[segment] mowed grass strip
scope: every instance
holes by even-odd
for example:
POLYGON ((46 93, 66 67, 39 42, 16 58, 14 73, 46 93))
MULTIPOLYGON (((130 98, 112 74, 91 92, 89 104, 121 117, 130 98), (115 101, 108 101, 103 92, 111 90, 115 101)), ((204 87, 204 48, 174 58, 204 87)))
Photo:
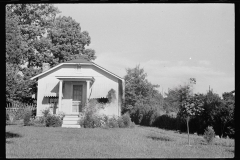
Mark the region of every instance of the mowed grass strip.
POLYGON ((91 129, 83 128, 79 129, 69 128, 35 127, 31 126, 11 125, 7 125, 5 133, 12 136, 7 138, 6 149, 6 154, 7 158, 190 158, 188 157, 197 158, 230 158, 234 157, 234 140, 228 140, 218 139, 211 145, 204 144, 203 138, 195 135, 191 135, 191 142, 192 146, 187 146, 187 134, 180 134, 156 128, 150 127, 121 128, 103 129, 99 128, 91 129))

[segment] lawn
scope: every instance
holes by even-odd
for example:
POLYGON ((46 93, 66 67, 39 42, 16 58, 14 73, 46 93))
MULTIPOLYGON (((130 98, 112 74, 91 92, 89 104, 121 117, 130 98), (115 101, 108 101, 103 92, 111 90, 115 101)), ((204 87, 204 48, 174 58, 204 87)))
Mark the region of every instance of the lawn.
POLYGON ((187 157, 196 158, 230 158, 234 157, 234 140, 230 139, 216 139, 212 145, 206 145, 201 136, 191 135, 191 146, 188 146, 187 138, 187 134, 174 133, 174 131, 168 131, 161 129, 150 127, 137 126, 134 128, 125 128, 103 129, 99 128, 91 129, 87 129, 83 128, 79 129, 58 128, 46 127, 40 127, 16 125, 6 125, 6 158, 189 158, 187 157))

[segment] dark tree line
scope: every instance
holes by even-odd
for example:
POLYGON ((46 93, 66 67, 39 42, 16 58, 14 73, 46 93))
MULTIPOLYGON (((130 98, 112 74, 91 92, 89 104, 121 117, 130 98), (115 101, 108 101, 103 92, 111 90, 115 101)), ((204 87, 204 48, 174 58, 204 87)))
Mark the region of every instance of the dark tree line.
POLYGON ((192 133, 196 132, 199 134, 203 134, 205 129, 209 126, 212 126, 215 131, 216 135, 233 137, 235 129, 234 122, 235 96, 233 92, 227 92, 223 93, 222 98, 217 94, 210 90, 205 94, 199 94, 191 95, 191 89, 189 85, 180 86, 172 89, 169 89, 164 98, 157 89, 160 85, 152 85, 147 79, 147 75, 142 67, 141 69, 139 65, 132 69, 128 68, 125 78, 126 85, 125 86, 125 103, 122 109, 122 113, 128 112, 135 123, 137 124, 149 126, 154 126, 167 129, 180 130, 186 133, 187 129, 186 120, 189 120, 189 132, 192 133), (177 116, 170 116, 170 112, 175 112, 177 116))

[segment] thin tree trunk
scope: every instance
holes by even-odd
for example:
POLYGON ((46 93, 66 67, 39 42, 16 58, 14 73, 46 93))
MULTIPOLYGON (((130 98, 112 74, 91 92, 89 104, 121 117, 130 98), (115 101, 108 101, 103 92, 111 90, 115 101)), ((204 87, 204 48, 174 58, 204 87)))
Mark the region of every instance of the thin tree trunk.
POLYGON ((187 118, 187 126, 188 138, 188 145, 190 146, 189 131, 189 115, 187 118))
POLYGON ((224 128, 226 123, 223 122, 223 126, 221 128, 221 139, 223 136, 224 128))

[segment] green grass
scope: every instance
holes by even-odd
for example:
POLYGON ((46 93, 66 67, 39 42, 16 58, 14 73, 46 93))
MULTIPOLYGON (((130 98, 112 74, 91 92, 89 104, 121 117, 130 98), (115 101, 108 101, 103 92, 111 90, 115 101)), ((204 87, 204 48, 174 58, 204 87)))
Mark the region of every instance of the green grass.
POLYGON ((102 128, 89 129, 83 128, 79 129, 57 128, 45 127, 23 126, 19 124, 15 125, 6 125, 6 158, 186 158, 190 157, 195 158, 230 158, 234 157, 234 140, 219 139, 215 139, 215 142, 211 145, 207 145, 204 141, 202 137, 195 135, 191 135, 191 146, 188 146, 187 138, 187 134, 174 133, 174 131, 168 131, 151 127, 143 127, 137 126, 133 129, 129 128, 100 129, 102 128))

